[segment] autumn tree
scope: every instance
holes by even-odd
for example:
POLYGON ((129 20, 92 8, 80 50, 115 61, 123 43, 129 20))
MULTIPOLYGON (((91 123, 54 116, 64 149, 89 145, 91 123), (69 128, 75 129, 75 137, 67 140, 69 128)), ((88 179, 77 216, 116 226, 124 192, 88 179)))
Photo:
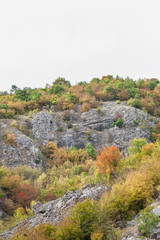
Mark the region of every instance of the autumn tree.
POLYGON ((50 141, 46 146, 46 156, 50 158, 52 158, 54 153, 57 149, 57 147, 56 143, 55 143, 52 141, 50 141))
POLYGON ((104 174, 108 174, 106 173, 112 174, 116 169, 118 163, 121 157, 121 154, 119 148, 115 146, 110 146, 112 147, 105 146, 105 147, 101 153, 101 155, 97 157, 96 167, 97 167, 99 173, 104 174))

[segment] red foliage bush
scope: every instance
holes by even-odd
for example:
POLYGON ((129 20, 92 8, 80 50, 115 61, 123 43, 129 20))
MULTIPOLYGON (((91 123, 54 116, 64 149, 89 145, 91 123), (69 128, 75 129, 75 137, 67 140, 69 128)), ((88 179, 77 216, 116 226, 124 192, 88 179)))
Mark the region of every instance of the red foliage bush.
POLYGON ((34 186, 23 181, 23 180, 20 176, 16 175, 11 175, 13 176, 6 176, 2 177, 1 182, 1 187, 5 192, 10 199, 15 203, 15 208, 19 206, 28 207, 30 206, 30 203, 31 201, 36 199, 39 193, 39 192, 34 186))
POLYGON ((112 174, 116 169, 118 163, 121 157, 121 152, 120 154, 119 148, 118 148, 114 146, 110 147, 106 146, 105 147, 100 156, 97 157, 96 168, 97 168, 99 173, 104 174, 108 173, 112 174))

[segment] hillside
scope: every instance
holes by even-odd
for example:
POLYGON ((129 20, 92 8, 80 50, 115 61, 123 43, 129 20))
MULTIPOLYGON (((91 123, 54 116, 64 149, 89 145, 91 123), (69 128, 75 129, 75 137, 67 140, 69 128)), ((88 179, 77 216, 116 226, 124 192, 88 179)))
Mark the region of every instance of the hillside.
MULTIPOLYGON (((70 82, 58 77, 52 86, 48 85, 44 88, 32 89, 28 88, 20 89, 13 84, 10 94, 6 92, 1 92, 0 101, 0 212, 0 232, 6 231, 0 235, 0 239, 22 239, 26 240, 33 239, 45 240, 64 239, 68 240, 75 239, 100 240, 111 239, 138 239, 140 234, 138 230, 139 226, 135 220, 138 216, 140 210, 145 209, 156 199, 158 205, 160 201, 159 196, 160 177, 159 173, 160 165, 160 82, 156 79, 140 79, 136 81, 129 78, 125 79, 109 75, 101 79, 93 78, 90 83, 80 82, 75 86, 71 86, 70 82), (134 234, 129 233, 130 226, 128 221, 134 219, 134 234), (42 233, 37 235, 36 228, 42 233), (15 234, 18 231, 14 238, 11 234, 15 234), (6 232, 12 227, 12 231, 6 232), (135 235, 135 238, 129 238, 135 235)), ((152 234, 146 232, 142 234, 156 240, 160 230, 153 229, 156 225, 152 224, 152 234)), ((149 211, 148 219, 153 217, 149 211)))

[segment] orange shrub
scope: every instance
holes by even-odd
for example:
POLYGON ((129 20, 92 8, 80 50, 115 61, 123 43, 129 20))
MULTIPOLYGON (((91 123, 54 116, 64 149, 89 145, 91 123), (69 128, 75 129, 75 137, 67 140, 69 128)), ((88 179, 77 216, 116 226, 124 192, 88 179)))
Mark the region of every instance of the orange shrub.
POLYGON ((66 105, 65 101, 66 103, 65 98, 64 100, 61 96, 58 100, 59 101, 55 104, 57 105, 54 105, 54 109, 58 111, 64 111, 66 109, 68 108, 65 108, 65 103, 66 105))
POLYGON ((59 164, 63 164, 64 162, 68 160, 67 150, 64 148, 61 148, 57 149, 54 153, 54 164, 59 165, 59 164))
POLYGON ((69 103, 68 105, 68 109, 73 110, 75 109, 75 105, 73 103, 69 103))
POLYGON ((110 147, 106 146, 105 147, 100 156, 97 157, 96 167, 97 167, 99 173, 104 174, 108 173, 111 174, 115 171, 118 163, 121 157, 122 157, 120 151, 118 150, 120 149, 115 146, 110 147))
POLYGON ((24 111, 25 106, 24 102, 20 102, 12 103, 11 102, 8 104, 8 108, 14 110, 16 114, 17 113, 20 114, 24 113, 25 109, 24 111))
POLYGON ((16 138, 14 133, 7 133, 6 138, 6 143, 9 144, 15 145, 16 143, 16 138))
POLYGON ((86 102, 84 103, 83 103, 79 110, 81 113, 84 112, 91 110, 91 104, 86 102))
POLYGON ((95 102, 96 98, 95 100, 95 96, 90 96, 90 95, 86 93, 82 93, 80 96, 79 101, 79 103, 82 103, 89 102, 87 103, 91 102, 95 102))
POLYGON ((64 110, 71 109, 69 110, 73 109, 74 111, 75 107, 74 103, 73 103, 69 101, 64 101, 62 105, 62 109, 64 110))
POLYGON ((71 149, 67 150, 64 148, 60 148, 56 150, 52 156, 53 156, 54 160, 54 164, 58 165, 61 164, 62 164, 68 160, 68 161, 76 163, 80 163, 84 162, 88 159, 90 158, 88 154, 85 150, 86 149, 82 149, 76 150, 78 149, 71 149))
POLYGON ((126 89, 122 89, 119 95, 120 95, 120 100, 124 101, 122 100, 128 100, 128 96, 127 91, 126 89))
POLYGON ((141 151, 142 155, 146 156, 147 155, 151 156, 152 153, 155 149, 155 145, 152 143, 148 144, 144 144, 146 145, 142 146, 141 151))
POLYGON ((53 157, 54 152, 57 150, 57 145, 52 141, 50 142, 46 145, 46 156, 50 158, 53 157))
POLYGON ((33 101, 30 101, 26 102, 26 104, 25 108, 28 110, 33 110, 37 108, 38 108, 38 103, 32 100, 33 101))

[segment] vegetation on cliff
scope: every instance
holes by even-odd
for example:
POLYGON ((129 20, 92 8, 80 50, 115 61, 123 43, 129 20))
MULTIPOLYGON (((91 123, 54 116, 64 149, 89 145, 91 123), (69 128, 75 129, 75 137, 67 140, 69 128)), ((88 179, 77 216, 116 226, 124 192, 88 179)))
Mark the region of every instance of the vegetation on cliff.
POLYGON ((115 78, 111 75, 100 78, 93 78, 89 83, 83 82, 79 82, 76 86, 71 86, 70 82, 65 80, 64 78, 59 78, 53 82, 53 85, 51 86, 47 84, 45 88, 41 88, 33 89, 25 87, 26 88, 21 89, 14 85, 13 85, 11 89, 10 94, 6 92, 0 92, 0 118, 12 118, 18 114, 24 114, 29 113, 30 115, 40 110, 45 106, 49 109, 53 105, 55 110, 59 110, 62 111, 68 109, 75 109, 76 104, 81 105, 80 112, 87 111, 95 107, 98 107, 99 103, 100 102, 117 100, 118 101, 126 101, 129 105, 143 110, 155 116, 160 116, 160 83, 158 79, 139 79, 136 81, 128 77, 124 79, 118 76, 115 78))

